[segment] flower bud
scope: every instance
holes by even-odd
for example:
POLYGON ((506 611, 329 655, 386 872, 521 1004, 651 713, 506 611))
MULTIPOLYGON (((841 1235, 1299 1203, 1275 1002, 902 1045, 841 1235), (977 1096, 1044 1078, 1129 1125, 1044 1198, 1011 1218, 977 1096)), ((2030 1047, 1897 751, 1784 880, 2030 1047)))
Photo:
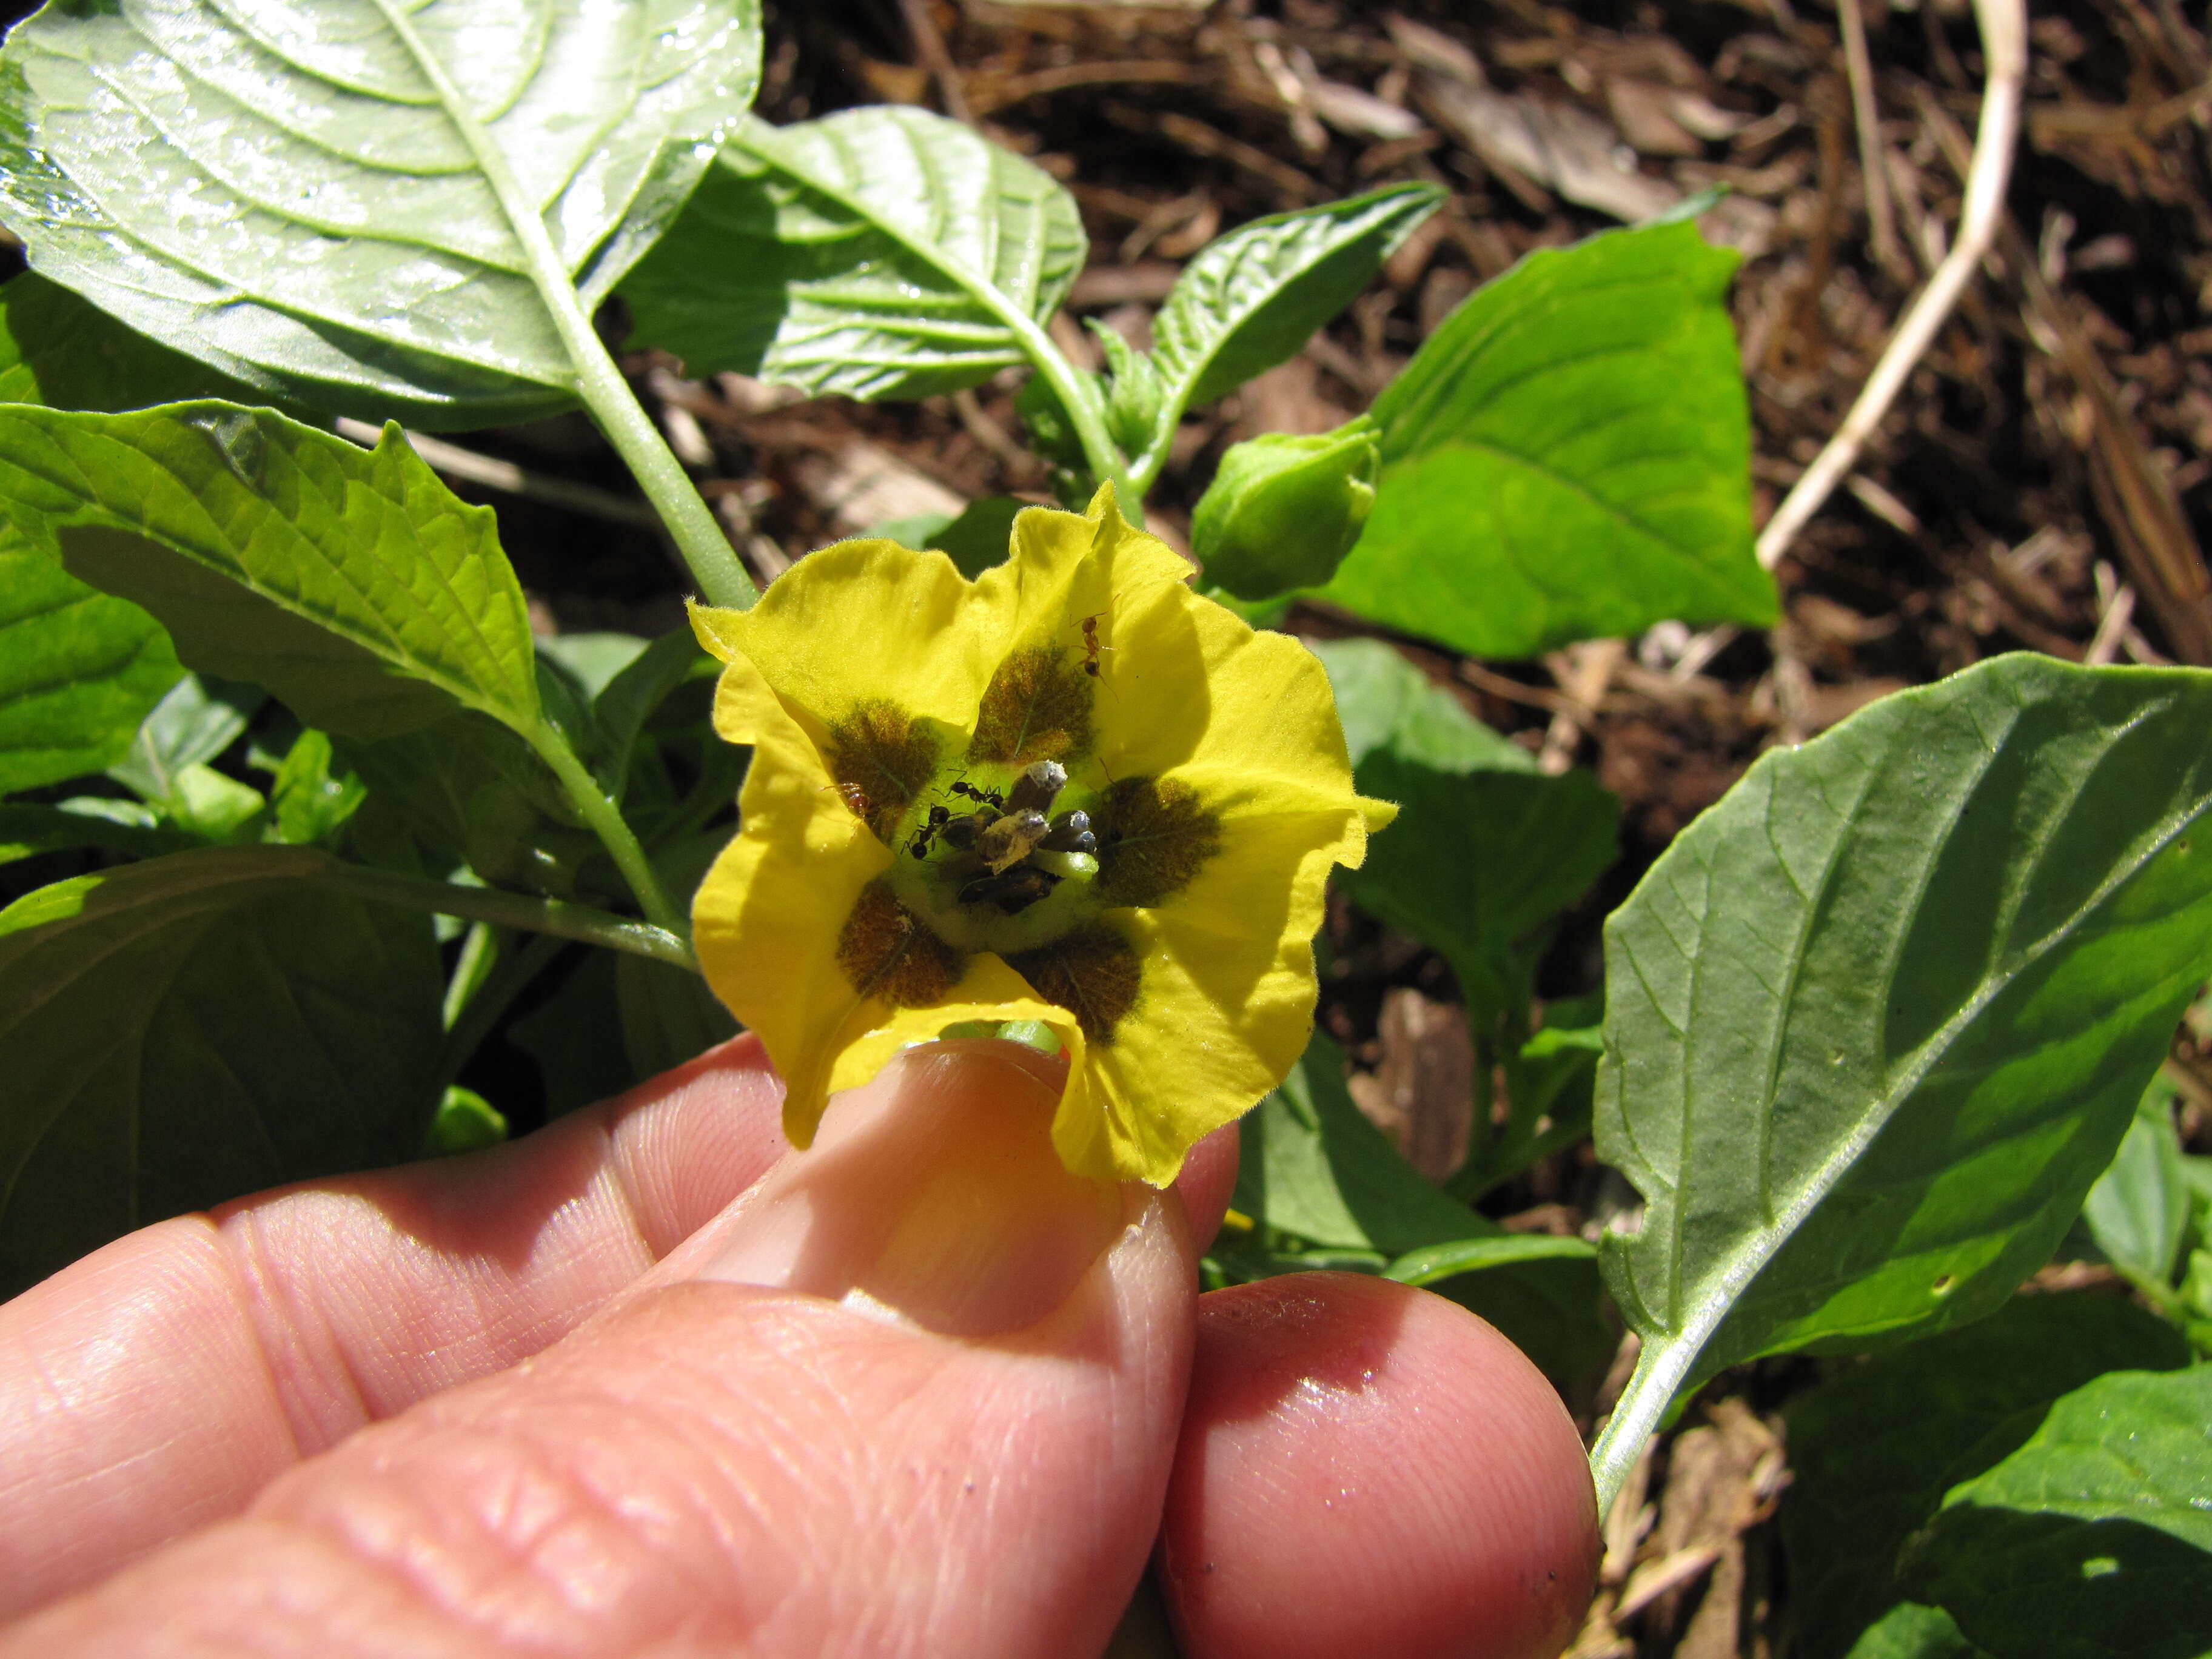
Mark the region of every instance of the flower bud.
POLYGON ((1192 540, 1208 580, 1242 599, 1257 599, 1327 582, 1358 538, 1373 503, 1380 462, 1379 432, 1370 417, 1361 416, 1329 434, 1305 436, 1271 433, 1231 447, 1193 517, 1192 540))

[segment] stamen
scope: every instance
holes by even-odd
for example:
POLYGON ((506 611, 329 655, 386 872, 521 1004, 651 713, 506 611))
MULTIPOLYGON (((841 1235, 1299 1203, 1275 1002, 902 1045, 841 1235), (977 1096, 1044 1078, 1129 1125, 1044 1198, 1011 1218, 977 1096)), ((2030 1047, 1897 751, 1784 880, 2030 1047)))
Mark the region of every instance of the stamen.
POLYGON ((1000 872, 1028 856, 1045 837, 1050 826, 1042 812, 1033 811, 1011 811, 980 832, 974 848, 994 875, 1000 872))
POLYGON ((1047 760, 1033 763, 1020 775, 1008 793, 1006 809, 1010 812, 1034 811, 1048 812, 1053 801, 1066 785, 1068 774, 1057 761, 1047 760))

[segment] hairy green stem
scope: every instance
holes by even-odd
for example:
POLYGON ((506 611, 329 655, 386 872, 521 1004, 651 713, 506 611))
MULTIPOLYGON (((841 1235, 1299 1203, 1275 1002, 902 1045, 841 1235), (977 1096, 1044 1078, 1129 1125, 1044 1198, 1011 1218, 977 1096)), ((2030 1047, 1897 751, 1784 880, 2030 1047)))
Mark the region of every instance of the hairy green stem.
POLYGON ((466 886, 332 859, 322 879, 331 885, 384 903, 526 930, 624 951, 696 970, 696 961, 683 934, 659 926, 586 906, 555 900, 539 899, 495 889, 466 886))
POLYGON ((706 599, 717 605, 744 609, 758 597, 737 555, 662 435, 641 407, 586 313, 570 274, 545 228, 541 208, 525 195, 501 148, 480 122, 437 57, 422 42, 398 0, 378 0, 387 22, 409 49, 489 183, 521 246, 531 278, 539 293, 577 374, 577 391, 659 513, 706 599))
POLYGON ((688 922, 669 896, 627 820, 557 730, 542 718, 534 730, 520 733, 556 775, 565 792, 611 854, 649 921, 681 939, 688 936, 688 922))
POLYGON ((1139 483, 1106 428, 1103 401, 1093 380, 1076 369, 1044 330, 1016 307, 994 307, 1013 333, 1035 370, 1052 386, 1083 447, 1085 461, 1096 482, 1113 482, 1121 511, 1133 526, 1142 527, 1144 498, 1158 471, 1139 483))
POLYGON ((1686 1378, 1704 1343, 1679 1340, 1644 1344, 1631 1379, 1589 1454, 1601 1522, 1609 1514, 1644 1449, 1658 1429, 1674 1395, 1686 1378))

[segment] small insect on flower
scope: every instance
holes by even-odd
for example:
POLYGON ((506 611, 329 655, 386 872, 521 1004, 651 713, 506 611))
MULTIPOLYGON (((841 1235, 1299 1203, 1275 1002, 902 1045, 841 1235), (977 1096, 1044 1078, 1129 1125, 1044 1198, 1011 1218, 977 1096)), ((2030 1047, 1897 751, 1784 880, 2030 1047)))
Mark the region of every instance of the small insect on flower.
POLYGON ((866 823, 872 818, 874 806, 859 784, 850 781, 840 781, 823 787, 836 790, 854 816, 866 823))
POLYGON ((1312 949, 1331 866, 1354 863, 1394 808, 1358 796, 1326 673, 1310 651, 1189 592, 1187 562, 1121 519, 1109 487, 1081 514, 1030 507, 1015 519, 1008 560, 969 581, 945 557, 871 538, 812 552, 744 612, 694 609, 698 636, 726 665, 715 710, 722 737, 754 746, 735 839, 697 890, 694 939, 709 984, 763 1042, 786 1080, 785 1131, 804 1147, 833 1095, 868 1079, 899 1049, 980 1022, 1044 1025, 1067 1057, 1052 1138, 1068 1169, 1102 1179, 1170 1182, 1194 1141, 1243 1112, 1281 1081, 1310 1039, 1316 988, 1312 949), (866 777, 868 795, 845 795, 867 833, 824 836, 799 787, 866 777))

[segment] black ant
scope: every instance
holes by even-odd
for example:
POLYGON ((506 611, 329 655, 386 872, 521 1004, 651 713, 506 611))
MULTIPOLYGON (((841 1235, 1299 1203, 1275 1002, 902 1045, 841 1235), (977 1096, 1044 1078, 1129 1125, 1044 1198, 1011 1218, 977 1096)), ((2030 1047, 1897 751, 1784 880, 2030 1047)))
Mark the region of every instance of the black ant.
POLYGON ((908 851, 918 859, 925 859, 928 856, 930 841, 950 822, 951 815, 945 806, 939 805, 930 807, 925 823, 920 827, 909 845, 908 851))
POLYGON ((1005 807, 1004 797, 996 791, 979 788, 962 780, 950 784, 950 793, 965 797, 981 805, 988 805, 995 811, 1003 811, 1005 807))

